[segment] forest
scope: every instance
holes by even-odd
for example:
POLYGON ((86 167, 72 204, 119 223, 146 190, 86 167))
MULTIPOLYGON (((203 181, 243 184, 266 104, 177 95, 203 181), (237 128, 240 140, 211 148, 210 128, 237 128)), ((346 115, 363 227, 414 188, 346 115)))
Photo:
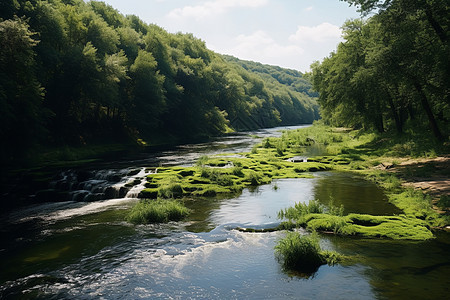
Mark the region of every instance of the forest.
POLYGON ((147 24, 134 15, 123 15, 109 5, 98 1, 66 0, 31 1, 16 0, 0 2, 0 135, 2 142, 0 150, 1 163, 21 161, 49 148, 74 147, 96 144, 156 144, 171 143, 215 136, 228 132, 311 122, 319 118, 317 94, 311 91, 311 85, 300 72, 247 62, 218 54, 208 49, 203 41, 190 34, 180 33, 173 34, 154 24, 147 24))
POLYGON ((358 7, 364 18, 347 21, 343 26, 343 42, 338 45, 337 50, 321 62, 315 62, 312 66, 312 78, 314 89, 320 93, 319 100, 322 118, 330 125, 360 128, 381 132, 397 132, 398 134, 428 130, 430 135, 442 142, 448 141, 450 113, 450 42, 449 38, 450 26, 450 8, 448 0, 382 0, 344 0, 350 4, 358 7))

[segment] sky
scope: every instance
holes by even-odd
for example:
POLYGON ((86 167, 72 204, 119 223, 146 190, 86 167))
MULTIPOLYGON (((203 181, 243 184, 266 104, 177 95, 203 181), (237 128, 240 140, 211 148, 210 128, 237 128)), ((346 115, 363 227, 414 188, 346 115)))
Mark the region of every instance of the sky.
POLYGON ((360 17, 355 7, 351 7, 345 2, 337 0, 185 0, 103 0, 123 14, 135 14, 147 23, 155 24, 172 33, 180 32, 191 33, 205 42, 208 48, 218 53, 231 55, 239 58, 297 70, 302 72, 309 71, 310 64, 317 60, 321 60, 335 50, 338 43, 342 41, 340 28, 346 20, 360 17))

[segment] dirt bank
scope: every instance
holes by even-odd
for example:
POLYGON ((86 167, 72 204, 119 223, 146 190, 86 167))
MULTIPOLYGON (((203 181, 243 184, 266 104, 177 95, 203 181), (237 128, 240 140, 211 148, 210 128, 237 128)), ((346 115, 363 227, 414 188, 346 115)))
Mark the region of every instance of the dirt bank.
MULTIPOLYGON (((433 200, 434 205, 442 195, 450 195, 450 155, 433 158, 421 158, 413 159, 411 158, 399 159, 400 162, 394 163, 383 163, 383 165, 387 171, 395 173, 404 181, 404 185, 410 187, 422 190, 427 194, 431 196, 433 200)), ((435 206, 435 210, 440 210, 435 206)), ((447 208, 447 212, 449 212, 449 208, 447 208)), ((442 209, 440 212, 443 213, 442 209)))

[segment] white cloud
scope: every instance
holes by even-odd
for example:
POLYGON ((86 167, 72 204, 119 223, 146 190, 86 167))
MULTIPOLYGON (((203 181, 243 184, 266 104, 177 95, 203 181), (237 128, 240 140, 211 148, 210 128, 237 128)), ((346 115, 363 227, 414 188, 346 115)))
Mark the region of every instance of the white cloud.
POLYGON ((326 22, 316 26, 311 27, 305 26, 298 26, 296 33, 290 36, 289 39, 290 41, 295 43, 314 42, 319 42, 317 43, 326 42, 332 40, 340 39, 341 35, 341 29, 337 26, 326 22))
POLYGON ((308 12, 313 10, 313 6, 308 6, 310 7, 305 8, 304 11, 308 11, 308 12))
POLYGON ((225 13, 231 9, 239 7, 244 7, 253 8, 263 6, 267 4, 269 0, 217 0, 213 1, 207 1, 200 5, 194 6, 186 6, 182 8, 177 8, 168 13, 168 17, 177 19, 180 18, 188 18, 190 17, 199 19, 225 13))
POLYGON ((242 34, 236 37, 233 42, 234 46, 225 50, 225 53, 241 58, 241 59, 254 60, 264 63, 283 66, 287 66, 286 58, 299 57, 304 53, 304 49, 296 45, 282 45, 276 42, 270 35, 263 31, 259 30, 249 35, 242 34))

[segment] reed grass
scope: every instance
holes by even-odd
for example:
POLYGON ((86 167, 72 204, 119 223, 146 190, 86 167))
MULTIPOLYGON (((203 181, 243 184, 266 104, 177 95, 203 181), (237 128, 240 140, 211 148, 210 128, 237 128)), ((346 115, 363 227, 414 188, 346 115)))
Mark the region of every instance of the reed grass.
POLYGON ((285 270, 293 270, 308 273, 314 273, 322 265, 326 264, 333 265, 341 261, 342 255, 332 251, 323 251, 320 246, 318 234, 314 232, 308 235, 302 235, 297 232, 287 232, 286 236, 277 243, 275 250, 277 257, 281 262, 285 270))
POLYGON ((131 210, 127 217, 127 221, 136 224, 162 223, 166 223, 170 221, 178 221, 183 219, 190 214, 190 210, 181 203, 177 201, 173 200, 140 200, 131 210))

